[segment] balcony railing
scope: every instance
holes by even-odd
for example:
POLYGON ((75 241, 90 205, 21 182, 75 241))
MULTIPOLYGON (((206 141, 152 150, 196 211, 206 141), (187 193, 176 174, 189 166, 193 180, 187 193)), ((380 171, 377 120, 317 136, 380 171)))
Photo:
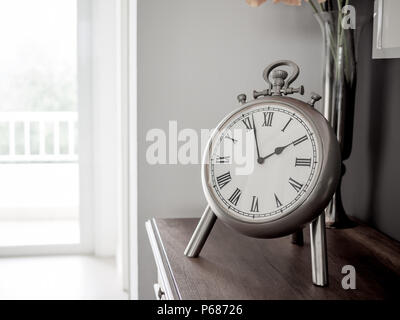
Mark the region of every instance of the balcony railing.
POLYGON ((75 162, 78 160, 77 147, 77 112, 0 112, 0 163, 37 162, 75 162))

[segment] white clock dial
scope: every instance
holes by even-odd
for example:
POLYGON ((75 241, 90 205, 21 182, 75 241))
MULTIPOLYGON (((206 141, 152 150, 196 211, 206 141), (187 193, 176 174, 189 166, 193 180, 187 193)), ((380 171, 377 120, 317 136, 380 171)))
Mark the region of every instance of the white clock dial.
POLYGON ((256 105, 231 117, 221 128, 213 140, 209 162, 208 178, 210 182, 213 196, 228 213, 236 218, 250 222, 262 222, 277 219, 289 213, 300 205, 305 199, 314 186, 320 169, 318 140, 311 124, 302 114, 283 104, 275 103, 265 103, 256 105), (239 166, 243 166, 235 160, 235 155, 252 149, 253 154, 244 154, 247 160, 254 162, 252 171, 245 174, 240 174, 239 166), (243 152, 234 148, 242 148, 243 152))

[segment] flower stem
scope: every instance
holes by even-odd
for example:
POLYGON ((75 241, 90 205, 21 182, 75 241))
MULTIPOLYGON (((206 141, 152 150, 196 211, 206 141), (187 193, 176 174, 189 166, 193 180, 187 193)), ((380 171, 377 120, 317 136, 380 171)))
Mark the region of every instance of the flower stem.
MULTIPOLYGON (((343 46, 344 56, 344 74, 345 80, 349 82, 350 80, 350 72, 348 64, 349 64, 348 58, 348 43, 346 43, 345 34, 345 29, 344 31, 341 24, 342 33, 341 36, 341 41, 343 46)), ((346 0, 344 4, 344 6, 348 5, 349 0, 346 0)), ((349 32, 348 30, 347 32, 349 32)))
POLYGON ((313 2, 314 1, 310 0, 308 2, 311 6, 315 12, 315 13, 319 13, 319 12, 316 6, 313 2))

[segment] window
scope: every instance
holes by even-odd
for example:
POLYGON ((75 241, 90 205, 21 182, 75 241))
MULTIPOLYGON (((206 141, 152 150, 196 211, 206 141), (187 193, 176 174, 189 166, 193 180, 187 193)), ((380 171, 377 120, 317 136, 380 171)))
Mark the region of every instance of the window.
POLYGON ((78 58, 78 9, 76 0, 7 0, 0 3, 0 85, 0 247, 48 245, 81 245, 82 229, 80 211, 79 167, 78 100, 78 79, 77 74, 78 58))

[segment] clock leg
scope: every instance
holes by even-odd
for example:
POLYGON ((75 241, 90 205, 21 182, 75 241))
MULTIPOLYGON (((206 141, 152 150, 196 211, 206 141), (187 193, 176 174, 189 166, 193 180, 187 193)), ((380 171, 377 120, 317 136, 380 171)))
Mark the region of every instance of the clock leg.
POLYGON ((217 218, 215 214, 214 214, 209 206, 207 206, 193 234, 184 252, 187 257, 197 257, 200 253, 212 229, 217 218))
POLYGON ((310 224, 310 234, 311 252, 312 274, 312 279, 314 284, 318 286, 328 286, 328 269, 327 258, 326 237, 325 220, 325 216, 324 211, 321 215, 310 224))
POLYGON ((304 244, 303 230, 302 228, 296 231, 296 232, 292 234, 292 241, 291 239, 292 244, 295 244, 299 246, 303 246, 304 244))

